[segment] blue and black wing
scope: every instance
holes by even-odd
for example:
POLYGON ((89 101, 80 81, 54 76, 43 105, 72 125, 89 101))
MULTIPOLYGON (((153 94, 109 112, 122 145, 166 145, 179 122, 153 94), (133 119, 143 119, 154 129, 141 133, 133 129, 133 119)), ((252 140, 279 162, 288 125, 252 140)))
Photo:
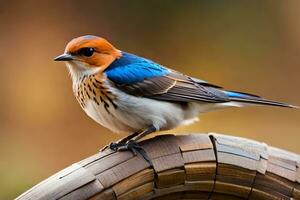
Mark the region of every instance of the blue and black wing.
POLYGON ((157 77, 148 78, 140 82, 136 82, 135 84, 118 84, 117 87, 122 90, 132 95, 146 97, 159 100, 171 101, 182 102, 193 102, 191 101, 200 102, 198 101, 216 103, 227 102, 231 100, 220 90, 216 88, 212 87, 208 87, 197 83, 193 81, 186 76, 172 72, 170 72, 166 75, 157 77))
POLYGON ((166 68, 154 62, 131 54, 125 53, 120 59, 115 61, 105 72, 109 80, 113 82, 117 88, 131 95, 166 101, 181 102, 200 102, 221 103, 233 101, 242 103, 259 104, 287 107, 293 107, 293 106, 283 103, 268 100, 252 94, 224 90, 220 87, 206 82, 205 81, 187 76, 175 71, 166 68))
POLYGON ((187 102, 194 101, 217 102, 225 102, 230 101, 223 92, 217 89, 199 84, 203 84, 207 83, 198 79, 197 80, 166 68, 152 61, 133 55, 134 54, 123 53, 122 57, 111 64, 105 71, 107 78, 113 82, 115 86, 124 92, 135 96, 139 96, 156 99, 170 101, 187 102))

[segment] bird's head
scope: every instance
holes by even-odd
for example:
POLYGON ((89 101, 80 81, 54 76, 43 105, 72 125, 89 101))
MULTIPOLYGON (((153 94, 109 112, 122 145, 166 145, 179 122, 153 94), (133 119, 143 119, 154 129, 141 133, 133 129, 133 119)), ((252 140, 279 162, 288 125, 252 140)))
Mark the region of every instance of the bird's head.
POLYGON ((65 49, 64 54, 58 56, 53 60, 58 61, 65 61, 68 67, 73 78, 78 78, 82 75, 88 75, 103 71, 117 58, 121 57, 121 52, 117 49, 105 39, 100 37, 87 35, 89 36, 82 36, 74 39, 70 41, 67 45, 65 49))

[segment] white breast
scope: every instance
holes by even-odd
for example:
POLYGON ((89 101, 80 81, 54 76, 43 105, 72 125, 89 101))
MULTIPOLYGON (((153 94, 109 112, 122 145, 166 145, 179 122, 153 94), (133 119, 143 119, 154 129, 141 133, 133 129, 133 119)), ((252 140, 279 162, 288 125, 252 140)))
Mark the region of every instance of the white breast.
POLYGON ((122 132, 129 132, 133 130, 125 124, 124 124, 119 120, 116 117, 116 111, 111 106, 108 108, 109 112, 105 108, 103 103, 99 103, 101 104, 99 105, 94 102, 95 101, 89 100, 86 102, 86 106, 83 108, 84 110, 87 114, 90 117, 98 123, 107 128, 117 133, 122 132))
POLYGON ((151 125, 153 125, 159 130, 166 130, 171 129, 179 125, 194 121, 198 114, 197 104, 191 103, 186 107, 179 104, 162 101, 155 100, 147 98, 131 96, 121 91, 116 88, 111 88, 111 90, 117 97, 116 103, 117 107, 115 110, 113 106, 108 107, 109 112, 105 109, 103 104, 98 105, 92 101, 88 101, 84 110, 90 117, 100 124, 108 128, 114 132, 131 132, 143 130, 147 128, 151 125))

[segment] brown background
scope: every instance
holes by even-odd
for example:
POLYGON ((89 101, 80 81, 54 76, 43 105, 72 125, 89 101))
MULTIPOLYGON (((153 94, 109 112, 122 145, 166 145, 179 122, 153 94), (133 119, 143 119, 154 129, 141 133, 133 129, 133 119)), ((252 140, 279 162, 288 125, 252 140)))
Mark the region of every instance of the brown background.
MULTIPOLYGON (((105 37, 120 49, 150 58, 162 64, 230 89, 256 93, 274 99, 300 105, 299 78, 300 22, 299 1, 260 0, 246 1, 177 1, 173 0, 157 1, 124 0, 90 1, 10 1, 0 2, 0 71, 0 92, 0 199, 11 199, 29 187, 64 167, 94 153, 105 144, 121 137, 100 126, 87 117, 76 102, 71 90, 71 83, 65 65, 53 62, 53 57, 63 52, 66 43, 74 37, 87 34, 92 34, 105 37)), ((203 115, 200 122, 188 127, 183 127, 174 131, 181 133, 214 131, 256 139, 278 147, 300 153, 299 141, 300 137, 299 130, 300 111, 295 110, 267 107, 251 107, 240 109, 230 109, 203 115)))

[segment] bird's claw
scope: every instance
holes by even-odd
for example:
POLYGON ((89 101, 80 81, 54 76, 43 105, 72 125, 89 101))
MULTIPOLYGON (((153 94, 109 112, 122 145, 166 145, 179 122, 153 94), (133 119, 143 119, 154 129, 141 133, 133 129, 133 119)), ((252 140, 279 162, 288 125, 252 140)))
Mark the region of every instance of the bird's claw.
POLYGON ((135 155, 139 154, 138 153, 151 165, 152 165, 152 161, 151 160, 144 149, 134 140, 130 140, 128 141, 123 145, 118 147, 118 150, 121 151, 125 151, 129 150, 135 155))
POLYGON ((111 149, 113 151, 118 151, 119 147, 125 144, 122 143, 122 144, 118 142, 111 142, 110 144, 105 146, 105 147, 100 150, 101 152, 106 150, 107 149, 111 149))
POLYGON ((116 142, 112 142, 109 144, 109 148, 113 151, 118 151, 119 146, 122 146, 118 143, 116 142))
POLYGON ((132 152, 135 156, 139 153, 150 165, 152 165, 152 161, 151 160, 144 149, 134 140, 129 140, 125 143, 121 142, 113 142, 101 149, 100 151, 103 151, 109 148, 110 149, 113 151, 126 151, 128 150, 132 152))
POLYGON ((138 143, 133 140, 131 140, 127 141, 124 145, 120 146, 119 146, 118 150, 123 151, 129 150, 133 152, 134 155, 136 155, 137 150, 142 149, 143 148, 139 145, 138 144, 138 143))

